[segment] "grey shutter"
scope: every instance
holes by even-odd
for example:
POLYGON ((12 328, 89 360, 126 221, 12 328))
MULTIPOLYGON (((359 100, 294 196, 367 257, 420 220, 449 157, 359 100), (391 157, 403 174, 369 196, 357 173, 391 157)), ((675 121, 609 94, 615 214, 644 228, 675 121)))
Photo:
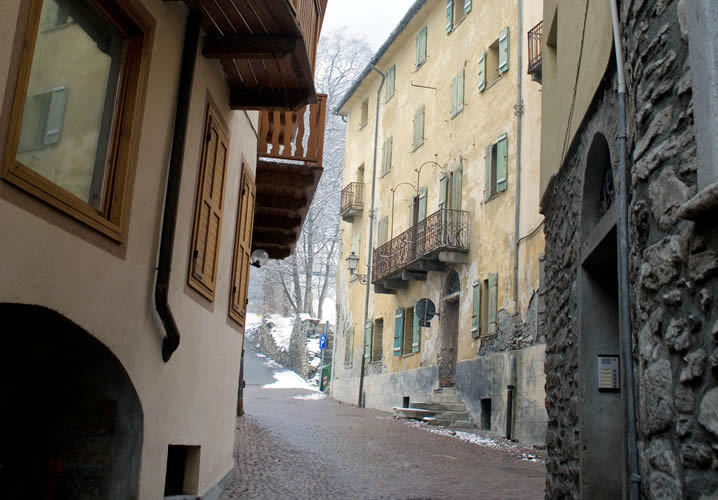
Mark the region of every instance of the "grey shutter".
POLYGON ((484 199, 486 200, 490 199, 493 194, 494 188, 492 177, 492 153, 493 145, 489 144, 486 149, 485 164, 485 195, 484 199))
POLYGON ((457 76, 457 95, 456 114, 460 113, 463 109, 464 105, 464 91, 465 75, 465 71, 463 68, 457 76))
POLYGON ((499 137, 497 144, 496 175, 496 192, 506 191, 507 187, 508 159, 508 142, 507 135, 505 134, 499 137))
POLYGON ((427 53, 427 27, 424 27, 419 33, 417 37, 416 44, 416 66, 419 67, 425 62, 427 53))
POLYGON ((371 349, 371 345, 373 329, 373 320, 367 320, 365 324, 364 348, 364 355, 366 359, 370 359, 371 349))
POLYGON ((403 330, 404 318, 404 310, 401 308, 397 308, 395 314, 395 324, 394 335, 393 356, 401 356, 403 330))
POLYGON ((472 315, 472 337, 477 338, 480 334, 481 308, 481 285, 480 281, 475 281, 473 285, 473 292, 472 315))
POLYGON ((67 89, 66 85, 51 90, 46 125, 43 140, 43 145, 50 145, 59 143, 64 117, 67 89))
POLYGON ((454 0, 447 0, 447 20, 446 29, 447 33, 451 32, 453 28, 453 18, 454 0))
POLYGON ((494 273, 489 275, 488 280, 488 334, 491 335, 497 333, 498 296, 498 274, 494 273))
POLYGON ((478 77, 479 83, 478 88, 480 92, 484 91, 486 87, 486 50, 483 50, 480 55, 478 65, 478 77))
POLYGON ((413 318, 413 324, 412 331, 413 335, 412 342, 412 352, 415 353, 420 351, 420 337, 421 329, 419 323, 419 318, 414 311, 413 318))
POLYGON ((461 210, 462 186, 462 166, 460 166, 453 172, 452 193, 451 204, 451 208, 455 210, 461 210))
POLYGON ((467 14, 472 10, 472 0, 464 0, 464 13, 467 14))
POLYGON ((452 77, 451 92, 451 106, 450 113, 453 118, 457 112, 457 98, 458 94, 457 90, 458 80, 457 76, 452 77))
POLYGON ((423 187, 420 191, 419 199, 418 214, 418 222, 423 220, 426 218, 427 206, 427 189, 423 187))
POLYGON ((419 138, 420 142, 417 144, 419 145, 423 144, 425 137, 424 138, 425 126, 425 108, 423 104, 419 110, 419 115, 418 119, 419 123, 419 138))
POLYGON ((393 137, 389 137, 386 142, 386 150, 387 148, 386 157, 386 164, 385 173, 391 171, 392 167, 393 144, 393 137))
POLYGON ((505 27, 501 32, 499 36, 499 62, 498 73, 501 74, 509 70, 509 28, 505 27))
POLYGON ((448 189, 448 178, 447 174, 441 174, 440 178, 439 193, 439 208, 445 208, 447 199, 448 189))

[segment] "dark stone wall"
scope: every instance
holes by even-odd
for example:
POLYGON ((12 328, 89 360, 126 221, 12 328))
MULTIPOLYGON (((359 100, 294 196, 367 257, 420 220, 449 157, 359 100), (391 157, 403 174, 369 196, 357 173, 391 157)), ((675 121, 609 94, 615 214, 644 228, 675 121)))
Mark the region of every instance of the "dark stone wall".
MULTIPOLYGON (((630 280, 642 494, 649 498, 698 498, 718 491, 718 390, 715 385, 718 365, 718 316, 714 302, 718 288, 718 226, 711 219, 694 222, 679 219, 678 208, 696 193, 696 167, 693 110, 687 38, 681 15, 681 0, 625 0, 621 3, 628 95, 630 198, 630 280)), ((577 280, 581 207, 586 154, 595 133, 601 131, 610 142, 614 172, 618 156, 615 147, 615 73, 612 66, 560 170, 542 200, 546 218, 546 293, 547 315, 546 403, 549 419, 547 435, 547 498, 578 498, 580 493, 580 401, 577 317, 577 280)))

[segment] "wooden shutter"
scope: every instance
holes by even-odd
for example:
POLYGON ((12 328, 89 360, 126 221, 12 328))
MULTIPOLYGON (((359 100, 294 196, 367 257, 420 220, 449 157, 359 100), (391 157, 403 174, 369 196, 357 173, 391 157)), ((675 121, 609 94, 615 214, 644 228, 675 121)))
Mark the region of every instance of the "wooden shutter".
POLYGON ((447 20, 446 29, 447 33, 451 32, 453 28, 453 18, 454 0, 447 0, 447 20))
POLYGON ((472 0, 464 0, 464 13, 467 14, 472 10, 472 0))
POLYGON ((460 113, 463 109, 464 105, 464 93, 465 75, 465 71, 463 68, 457 76, 457 87, 456 110, 456 114, 460 113))
POLYGON ((426 219, 427 207, 427 189, 423 187, 420 191, 418 209, 418 219, 416 222, 422 221, 422 220, 426 219))
POLYGON ((451 106, 450 113, 452 117, 456 115, 457 111, 457 104, 458 90, 457 92, 458 84, 458 77, 454 76, 452 79, 451 90, 451 106))
POLYGON ((439 208, 445 208, 448 196, 448 178, 447 174, 441 174, 440 178, 439 191, 439 208))
POLYGON ((414 311, 413 317, 412 340, 412 352, 415 353, 420 351, 420 338, 421 330, 419 322, 419 318, 414 311))
POLYGON ((251 251, 251 245, 256 195, 256 188, 251 174, 247 165, 243 163, 237 214, 233 268, 229 314, 240 326, 245 327, 251 251))
POLYGON ((499 36, 499 65, 498 70, 499 76, 505 72, 509 70, 509 28, 505 27, 501 32, 499 36))
POLYGON ((193 288, 210 300, 214 300, 221 229, 224 185, 228 152, 228 140, 220 125, 212 108, 208 108, 201 167, 200 172, 194 225, 188 282, 193 288))
POLYGON ((44 136, 42 144, 45 145, 57 144, 60 140, 60 138, 64 117, 67 89, 66 85, 53 89, 50 93, 49 105, 47 113, 47 118, 44 136))
POLYGON ((462 186, 462 167, 460 166, 453 172, 452 187, 451 204, 451 208, 455 210, 461 210, 462 186))
POLYGON ((416 43, 416 66, 418 67, 422 65, 426 60, 427 48, 427 27, 424 27, 417 36, 416 43))
POLYGON ((496 192, 506 191, 507 187, 508 157, 508 142, 507 135, 503 134, 498 140, 496 147, 497 151, 496 168, 496 192))
POLYGON ((478 65, 478 79, 479 83, 478 88, 480 92, 484 91, 486 87, 486 50, 482 50, 479 58, 478 65))
POLYGON ((366 359, 370 359, 371 349, 371 345, 373 328, 373 324, 372 320, 367 320, 364 327, 365 334, 364 335, 364 355, 366 359))
POLYGON ((402 338, 404 326, 404 312, 403 308, 397 308, 395 314, 395 324, 394 335, 393 356, 400 356, 402 353, 402 338))
POLYGON ((488 334, 491 335, 497 333, 498 298, 498 274, 494 273, 489 275, 488 280, 488 334))
POLYGON ((494 188, 492 172, 492 160, 493 144, 489 144, 486 149, 485 162, 485 200, 489 199, 493 196, 494 192, 494 188))
POLYGON ((480 334, 481 306, 481 285, 480 281, 475 281, 473 284, 473 291, 472 314, 472 327, 471 329, 473 338, 477 338, 480 334))

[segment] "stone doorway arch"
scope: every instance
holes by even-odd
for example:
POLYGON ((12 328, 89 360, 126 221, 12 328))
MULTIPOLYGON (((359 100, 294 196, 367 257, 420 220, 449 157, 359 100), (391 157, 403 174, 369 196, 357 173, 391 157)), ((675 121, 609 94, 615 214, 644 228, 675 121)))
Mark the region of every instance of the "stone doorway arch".
POLYGON ((461 284, 459 275, 454 269, 447 274, 443 284, 439 310, 439 341, 440 345, 438 356, 439 380, 439 387, 451 387, 455 385, 455 380, 458 350, 459 309, 461 284))
POLYGON ((3 498, 12 499, 137 498, 143 434, 143 413, 138 395, 125 369, 112 352, 93 336, 60 314, 41 306, 0 303, 0 315, 3 319, 3 346, 0 350, 0 440, 0 482, 3 486, 3 498))

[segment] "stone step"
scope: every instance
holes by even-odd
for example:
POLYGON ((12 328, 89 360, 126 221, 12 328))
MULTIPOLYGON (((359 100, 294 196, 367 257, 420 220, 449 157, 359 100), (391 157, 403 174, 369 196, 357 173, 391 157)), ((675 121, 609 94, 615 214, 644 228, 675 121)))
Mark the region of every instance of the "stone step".
POLYGON ((420 420, 426 417, 434 417, 440 412, 424 409, 409 408, 405 408, 393 407, 393 415, 395 418, 416 419, 420 420))
POLYGON ((457 421, 450 423, 449 427, 454 428, 466 428, 466 429, 475 427, 473 423, 469 420, 457 420, 457 421))
POLYGON ((445 387, 437 389, 434 390, 434 394, 458 394, 456 387, 445 387))
POLYGON ((417 396, 417 400, 432 403, 461 403, 462 401, 460 397, 456 394, 425 394, 417 396))
POLYGON ((438 418, 450 420, 454 421, 461 420, 466 420, 470 419, 470 414, 465 411, 461 412, 455 411, 444 411, 437 413, 436 418, 438 418))
POLYGON ((451 403, 429 402, 417 402, 409 404, 411 408, 434 410, 435 411, 458 411, 462 412, 467 410, 463 403, 451 403))
POLYGON ((449 420, 442 419, 431 417, 424 417, 426 418, 422 419, 427 425, 437 426, 441 426, 446 427, 450 426, 452 422, 449 420))

